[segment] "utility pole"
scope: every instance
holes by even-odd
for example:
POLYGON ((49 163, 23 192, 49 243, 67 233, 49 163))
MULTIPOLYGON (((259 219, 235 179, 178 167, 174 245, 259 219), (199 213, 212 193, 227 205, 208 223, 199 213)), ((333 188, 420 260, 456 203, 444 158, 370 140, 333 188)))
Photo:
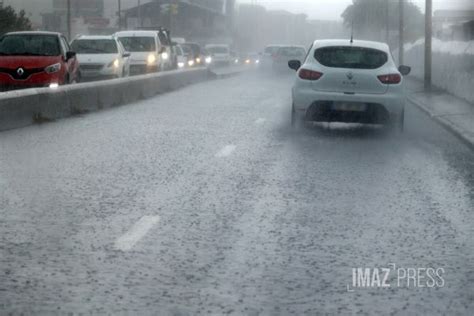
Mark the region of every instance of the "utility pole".
POLYGON ((399 0, 399 46, 398 44, 399 50, 399 55, 398 57, 399 65, 403 65, 404 63, 404 0, 399 0))
POLYGON ((431 90, 432 80, 432 0, 426 0, 425 15, 425 43, 424 60, 424 87, 426 91, 431 90))
POLYGON ((386 28, 386 43, 389 44, 389 29, 390 25, 389 16, 389 0, 386 0, 385 12, 386 28))
POLYGON ((67 30, 68 38, 69 40, 73 39, 71 37, 72 33, 71 26, 71 0, 67 0, 67 11, 66 15, 67 25, 67 30))
POLYGON ((122 30, 122 18, 121 11, 122 13, 121 8, 121 0, 118 0, 118 25, 119 31, 122 30))
POLYGON ((139 0, 137 0, 137 11, 138 11, 137 15, 138 23, 138 27, 142 27, 142 23, 141 10, 141 1, 139 0))

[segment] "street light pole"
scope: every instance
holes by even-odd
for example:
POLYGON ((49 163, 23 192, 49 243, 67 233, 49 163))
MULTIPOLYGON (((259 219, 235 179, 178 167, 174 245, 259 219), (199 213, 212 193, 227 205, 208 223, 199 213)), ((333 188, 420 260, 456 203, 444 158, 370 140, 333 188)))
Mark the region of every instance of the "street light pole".
POLYGON ((139 0, 136 1, 138 2, 137 5, 138 14, 137 12, 138 26, 141 27, 142 27, 142 23, 141 10, 141 1, 139 0))
POLYGON ((68 39, 71 40, 72 31, 71 28, 71 0, 67 0, 67 13, 66 11, 67 29, 68 39))
POLYGON ((385 14, 386 26, 386 43, 389 44, 389 28, 390 24, 389 19, 389 0, 386 0, 385 14))
POLYGON ((404 63, 404 0, 399 0, 399 46, 398 44, 399 50, 399 55, 398 57, 399 65, 403 65, 404 63))
POLYGON ((118 0, 118 27, 120 31, 122 28, 122 24, 121 7, 121 0, 118 0))
POLYGON ((427 91, 431 90, 432 80, 432 0, 426 0, 425 15, 425 35, 424 68, 424 87, 427 91))

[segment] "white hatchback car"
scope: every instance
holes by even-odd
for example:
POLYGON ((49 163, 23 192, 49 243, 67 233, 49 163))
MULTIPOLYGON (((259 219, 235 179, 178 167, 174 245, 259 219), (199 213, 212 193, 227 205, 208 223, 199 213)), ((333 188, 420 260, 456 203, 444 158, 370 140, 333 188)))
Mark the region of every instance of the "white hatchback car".
POLYGON ((301 121, 340 122, 355 122, 367 124, 385 124, 396 127, 402 131, 404 123, 405 94, 402 76, 410 73, 410 66, 401 66, 397 69, 387 44, 369 41, 331 40, 317 40, 312 45, 303 64, 297 60, 288 61, 289 67, 297 71, 297 77, 292 90, 293 103, 292 108, 292 126, 296 125, 301 121))
POLYGON ((126 52, 124 48, 116 38, 112 36, 80 36, 72 41, 71 46, 79 61, 79 66, 81 78, 84 80, 108 79, 117 78, 128 76, 130 69, 130 60, 129 62, 130 53, 126 52))

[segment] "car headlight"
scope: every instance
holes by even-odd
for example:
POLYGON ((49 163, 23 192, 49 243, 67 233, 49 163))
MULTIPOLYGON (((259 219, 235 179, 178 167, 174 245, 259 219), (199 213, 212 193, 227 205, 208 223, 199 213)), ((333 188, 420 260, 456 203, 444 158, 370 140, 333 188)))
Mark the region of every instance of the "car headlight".
POLYGON ((234 63, 238 64, 236 63, 239 63, 239 59, 236 59, 235 58, 234 63))
POLYGON ((167 52, 163 52, 161 55, 163 59, 164 60, 168 60, 169 58, 169 54, 167 52))
POLYGON ((212 62, 212 58, 210 57, 206 57, 205 61, 207 63, 205 64, 210 64, 212 62))
POLYGON ((197 57, 199 58, 196 58, 196 63, 200 64, 201 62, 201 58, 197 57))
POLYGON ((50 74, 58 72, 61 70, 61 64, 59 63, 55 64, 54 64, 46 67, 45 70, 46 73, 50 74))
POLYGON ((115 59, 115 60, 108 64, 109 69, 111 67, 118 68, 120 65, 120 61, 117 59, 115 59))
POLYGON ((254 62, 257 64, 261 63, 260 62, 260 60, 258 59, 254 62))
POLYGON ((178 68, 183 68, 185 65, 186 64, 182 62, 178 62, 178 68))
POLYGON ((150 54, 147 58, 147 61, 148 65, 151 65, 155 63, 156 61, 156 56, 154 54, 150 54))
POLYGON ((193 67, 195 63, 194 60, 189 60, 188 62, 188 66, 192 67, 192 65, 193 67))

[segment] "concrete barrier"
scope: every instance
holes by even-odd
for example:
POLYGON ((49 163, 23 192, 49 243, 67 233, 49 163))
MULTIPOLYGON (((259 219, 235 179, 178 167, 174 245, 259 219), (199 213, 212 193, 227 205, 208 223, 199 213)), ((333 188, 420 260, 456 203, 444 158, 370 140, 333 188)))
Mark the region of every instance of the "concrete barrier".
POLYGON ((37 123, 50 121, 74 115, 126 104, 178 89, 187 85, 215 78, 208 70, 203 68, 178 71, 173 71, 104 81, 85 83, 74 85, 62 86, 56 89, 42 88, 12 91, 0 93, 0 131, 22 127, 37 123))

